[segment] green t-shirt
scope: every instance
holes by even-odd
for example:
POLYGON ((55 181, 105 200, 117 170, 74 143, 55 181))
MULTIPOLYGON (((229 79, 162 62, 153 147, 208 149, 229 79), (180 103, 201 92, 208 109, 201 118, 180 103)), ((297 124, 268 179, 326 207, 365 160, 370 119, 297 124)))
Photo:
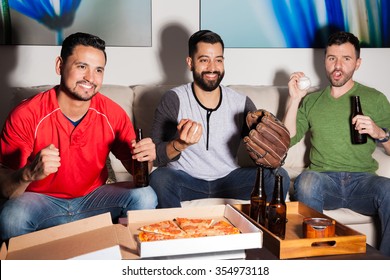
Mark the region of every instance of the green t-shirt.
POLYGON ((382 93, 374 89, 355 82, 355 84, 351 90, 339 98, 333 98, 330 94, 330 86, 321 91, 307 95, 303 100, 297 115, 297 133, 291 140, 291 146, 300 141, 309 130, 311 134, 310 139, 312 147, 310 151, 310 162, 309 169, 314 171, 357 172, 369 172, 374 173, 378 168, 378 163, 373 159, 372 155, 376 146, 375 140, 369 137, 366 144, 355 145, 351 143, 351 132, 350 128, 351 120, 351 97, 356 95, 360 96, 361 105, 364 115, 370 116, 373 121, 380 127, 390 128, 390 103, 386 96, 382 93))

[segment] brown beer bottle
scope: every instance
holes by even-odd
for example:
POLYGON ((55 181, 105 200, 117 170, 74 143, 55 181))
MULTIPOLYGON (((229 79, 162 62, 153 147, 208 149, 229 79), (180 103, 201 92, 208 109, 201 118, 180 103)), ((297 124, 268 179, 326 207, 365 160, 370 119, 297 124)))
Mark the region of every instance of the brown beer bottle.
POLYGON ((250 202, 250 217, 258 223, 264 226, 266 226, 266 196, 264 182, 264 176, 263 171, 264 171, 262 167, 258 166, 257 168, 257 172, 255 184, 253 189, 251 193, 250 202))
MULTIPOLYGON (((352 143, 355 144, 365 144, 367 141, 367 134, 361 134, 355 129, 355 125, 354 124, 353 126, 351 122, 351 134, 352 143)), ((363 113, 360 102, 360 97, 358 96, 352 96, 352 109, 351 120, 357 115, 363 115, 363 113)))
MULTIPOLYGON (((143 161, 141 162, 137 160, 133 160, 134 172, 133 176, 134 186, 137 187, 145 187, 149 185, 149 172, 148 161, 143 161)), ((141 140, 143 138, 142 133, 142 129, 138 128, 137 130, 136 128, 136 140, 137 142, 141 140)))
POLYGON ((285 238, 286 225, 287 219, 286 211, 287 209, 283 193, 283 185, 282 187, 283 179, 281 175, 275 175, 275 184, 273 196, 268 209, 268 229, 280 238, 283 239, 285 238))

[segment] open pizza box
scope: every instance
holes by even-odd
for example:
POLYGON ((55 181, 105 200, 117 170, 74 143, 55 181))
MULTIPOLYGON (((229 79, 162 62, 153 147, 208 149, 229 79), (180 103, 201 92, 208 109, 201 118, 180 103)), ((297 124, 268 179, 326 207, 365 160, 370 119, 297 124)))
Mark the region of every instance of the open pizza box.
POLYGON ((177 208, 129 211, 127 221, 132 241, 135 244, 137 253, 139 258, 146 259, 152 258, 159 259, 186 258, 208 258, 206 257, 224 259, 245 257, 245 249, 262 248, 262 231, 238 211, 229 205, 215 205, 213 206, 208 206, 189 208, 177 208), (165 220, 172 220, 179 218, 211 218, 216 221, 223 220, 227 221, 240 230, 241 234, 202 237, 140 242, 138 236, 140 227, 165 220))
POLYGON ((4 242, 1 247, 0 259, 5 260, 52 260, 73 259, 96 260, 94 259, 115 260, 119 260, 124 258, 131 246, 129 238, 128 227, 121 225, 113 225, 110 213, 107 213, 57 226, 27 234, 9 239, 8 249, 4 242))

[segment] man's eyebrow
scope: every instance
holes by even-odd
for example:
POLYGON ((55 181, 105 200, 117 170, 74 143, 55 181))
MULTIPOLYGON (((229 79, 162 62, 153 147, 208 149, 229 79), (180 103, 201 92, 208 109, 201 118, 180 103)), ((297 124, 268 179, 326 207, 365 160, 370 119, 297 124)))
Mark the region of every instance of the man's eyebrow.
MULTIPOLYGON (((85 62, 81 61, 76 61, 75 64, 78 65, 82 65, 91 66, 91 65, 85 62)), ((97 66, 94 68, 101 69, 105 69, 105 66, 97 66)))
MULTIPOLYGON (((199 59, 200 58, 210 58, 210 56, 206 55, 201 55, 197 58, 199 59)), ((218 55, 220 56, 216 56, 216 58, 224 58, 224 56, 222 55, 218 55)))
POLYGON ((87 65, 87 63, 82 61, 76 61, 73 63, 78 64, 83 64, 87 65))

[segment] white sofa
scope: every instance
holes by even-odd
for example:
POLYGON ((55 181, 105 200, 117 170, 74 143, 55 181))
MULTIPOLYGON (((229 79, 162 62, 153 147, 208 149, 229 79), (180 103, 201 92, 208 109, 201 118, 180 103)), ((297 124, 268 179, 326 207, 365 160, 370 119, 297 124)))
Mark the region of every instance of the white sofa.
MULTIPOLYGON (((155 108, 157 105, 163 93, 173 87, 173 85, 137 85, 131 86, 109 85, 104 85, 101 92, 120 104, 130 116, 135 126, 143 128, 145 136, 149 136, 155 108)), ((230 87, 250 97, 258 108, 262 108, 270 111, 281 119, 283 115, 288 94, 287 87, 267 86, 235 85, 231 85, 230 87)), ((378 222, 376 217, 364 216, 348 209, 339 209, 325 212, 329 216, 342 223, 367 235, 367 243, 377 248, 378 222)), ((292 182, 301 171, 307 166, 308 158, 307 139, 297 144, 289 150, 284 167, 288 171, 292 182)), ((12 106, 17 104, 19 101, 36 93, 50 88, 52 86, 40 86, 36 87, 13 88, 12 92, 14 93, 12 106)), ((383 150, 378 147, 374 154, 380 165, 378 173, 383 176, 390 177, 390 157, 385 154, 383 150)), ((123 181, 131 180, 131 175, 129 175, 120 162, 111 155, 110 160, 115 177, 110 180, 123 181)), ((207 204, 224 203, 235 203, 236 201, 221 199, 204 199, 200 200, 183 202, 183 207, 189 207, 207 204)), ((240 165, 244 166, 253 165, 252 161, 243 147, 241 147, 238 158, 240 165)))

